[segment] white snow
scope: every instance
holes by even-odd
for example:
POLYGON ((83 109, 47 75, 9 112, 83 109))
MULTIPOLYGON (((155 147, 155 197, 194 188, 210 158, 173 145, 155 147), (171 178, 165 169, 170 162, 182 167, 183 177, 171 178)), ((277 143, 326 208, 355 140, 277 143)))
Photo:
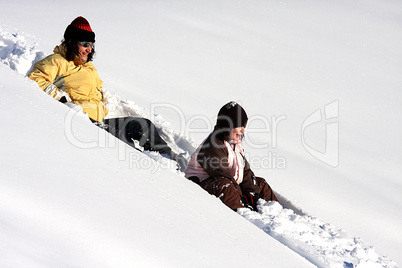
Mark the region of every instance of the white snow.
POLYGON ((0 101, 2 133, 0 164, 0 265, 15 267, 43 267, 222 266, 297 267, 313 265, 324 267, 393 267, 401 262, 402 238, 401 166, 401 109, 402 3, 398 1, 228 1, 73 1, 66 3, 21 0, 2 4, 0 23, 0 70, 0 101), (142 153, 126 146, 89 122, 82 113, 52 100, 25 76, 35 61, 51 53, 54 46, 59 44, 66 26, 79 14, 87 18, 96 34, 96 56, 94 62, 108 92, 111 115, 138 115, 151 118, 174 149, 188 157, 213 127, 216 114, 221 106, 231 100, 240 102, 250 117, 245 146, 246 153, 255 173, 267 179, 280 198, 281 204, 261 203, 259 213, 244 210, 236 214, 175 171, 175 163, 153 153, 142 153))
POLYGON ((265 266, 280 266, 285 259, 291 265, 309 267, 308 262, 228 209, 217 199, 209 195, 198 186, 171 170, 162 160, 159 168, 153 165, 158 163, 136 150, 125 145, 92 124, 87 119, 47 96, 33 82, 0 64, 1 107, 4 114, 0 120, 3 127, 1 143, 2 148, 0 182, 0 266, 5 267, 190 267, 252 265, 265 266))

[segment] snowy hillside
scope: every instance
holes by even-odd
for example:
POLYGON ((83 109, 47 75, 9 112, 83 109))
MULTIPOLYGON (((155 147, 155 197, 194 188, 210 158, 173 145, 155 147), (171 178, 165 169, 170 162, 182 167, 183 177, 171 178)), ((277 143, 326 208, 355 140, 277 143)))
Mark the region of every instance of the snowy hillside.
MULTIPOLYGON (((0 263, 3 267, 174 267, 249 264, 279 266, 285 257, 291 264, 308 266, 307 262, 223 206, 217 199, 205 194, 199 187, 168 170, 160 168, 156 170, 138 168, 133 160, 143 163, 146 157, 120 143, 113 148, 101 148, 83 149, 75 146, 65 139, 65 117, 69 109, 57 103, 41 92, 33 85, 0 65, 1 89, 2 125, 7 127, 2 136, 0 208, 1 214, 0 263), (120 153, 126 149, 126 158, 120 153), (259 250, 247 252, 250 247, 259 250)), ((77 115, 71 122, 74 127, 74 137, 78 143, 100 143, 97 127, 77 115)))
POLYGON ((1 168, 0 262, 14 267, 33 266, 129 266, 133 264, 162 266, 227 266, 252 264, 264 267, 336 266, 375 265, 392 267, 401 262, 402 212, 400 171, 401 146, 398 140, 401 134, 401 82, 402 4, 398 1, 294 1, 271 3, 264 1, 191 1, 103 3, 99 1, 73 2, 68 6, 44 1, 22 1, 4 4, 0 24, 0 105, 2 111, 1 168), (49 98, 24 76, 34 61, 50 53, 61 40, 65 27, 78 15, 86 16, 96 34, 97 55, 94 62, 111 95, 111 105, 151 118, 177 150, 191 152, 212 128, 217 110, 230 99, 240 101, 251 117, 245 148, 255 173, 266 178, 277 193, 286 209, 276 204, 260 204, 260 214, 243 211, 237 215, 174 171, 167 160, 151 154, 144 155, 121 144, 98 129, 77 113, 49 98), (83 13, 77 14, 78 4, 83 13), (47 10, 46 16, 37 16, 47 10))

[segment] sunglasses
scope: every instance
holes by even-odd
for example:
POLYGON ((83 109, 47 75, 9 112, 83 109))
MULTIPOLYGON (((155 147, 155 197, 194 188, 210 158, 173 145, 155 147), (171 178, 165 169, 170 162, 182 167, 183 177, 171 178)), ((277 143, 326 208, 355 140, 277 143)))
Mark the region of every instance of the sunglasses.
POLYGON ((80 45, 86 48, 91 47, 93 50, 94 46, 94 43, 88 42, 78 42, 80 45))

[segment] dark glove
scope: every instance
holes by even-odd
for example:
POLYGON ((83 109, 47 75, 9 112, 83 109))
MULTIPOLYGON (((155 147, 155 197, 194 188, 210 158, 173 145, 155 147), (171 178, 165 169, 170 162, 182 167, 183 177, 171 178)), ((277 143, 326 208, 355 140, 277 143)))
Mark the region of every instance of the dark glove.
POLYGON ((66 97, 64 96, 62 97, 61 97, 59 101, 63 103, 67 103, 68 101, 66 97))
POLYGON ((259 194, 253 193, 249 193, 242 195, 241 200, 244 206, 244 207, 249 208, 255 211, 257 211, 257 202, 260 197, 259 194))

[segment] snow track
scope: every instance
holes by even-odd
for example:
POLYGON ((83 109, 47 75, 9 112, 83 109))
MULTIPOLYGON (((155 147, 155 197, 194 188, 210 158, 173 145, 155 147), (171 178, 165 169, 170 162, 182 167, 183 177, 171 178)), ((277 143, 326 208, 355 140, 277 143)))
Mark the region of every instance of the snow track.
MULTIPOLYGON (((242 209, 237 212, 246 219, 283 244, 287 246, 317 266, 322 267, 396 267, 397 265, 386 257, 380 256, 375 252, 374 248, 358 238, 320 219, 308 215, 292 204, 282 196, 284 207, 276 202, 259 201, 258 212, 254 212, 247 209, 242 209)), ((0 61, 21 75, 25 76, 31 68, 34 62, 44 57, 44 53, 38 50, 34 38, 24 33, 15 30, 11 30, 6 26, 0 24, 0 61)), ((164 138, 177 153, 182 153, 187 159, 197 146, 190 138, 174 131, 161 115, 155 115, 154 122, 164 138)), ((139 107, 134 101, 124 100, 118 95, 109 91, 105 94, 108 101, 108 107, 111 112, 109 117, 122 116, 139 116, 149 118, 143 108, 139 107)), ((161 165, 169 169, 175 170, 175 165, 159 155, 154 153, 145 153, 161 165)))
POLYGON ((0 61, 7 65, 12 69, 23 75, 26 75, 32 67, 35 62, 40 59, 44 57, 44 53, 37 49, 37 44, 32 37, 20 31, 10 30, 7 26, 0 24, 0 61))
POLYGON ((258 212, 254 212, 247 209, 240 209, 238 213, 261 229, 265 232, 304 257, 314 264, 320 267, 392 267, 397 265, 385 257, 378 256, 373 247, 367 244, 359 238, 353 236, 325 221, 308 215, 299 215, 290 209, 284 208, 277 202, 266 202, 260 199, 258 207, 258 212))

